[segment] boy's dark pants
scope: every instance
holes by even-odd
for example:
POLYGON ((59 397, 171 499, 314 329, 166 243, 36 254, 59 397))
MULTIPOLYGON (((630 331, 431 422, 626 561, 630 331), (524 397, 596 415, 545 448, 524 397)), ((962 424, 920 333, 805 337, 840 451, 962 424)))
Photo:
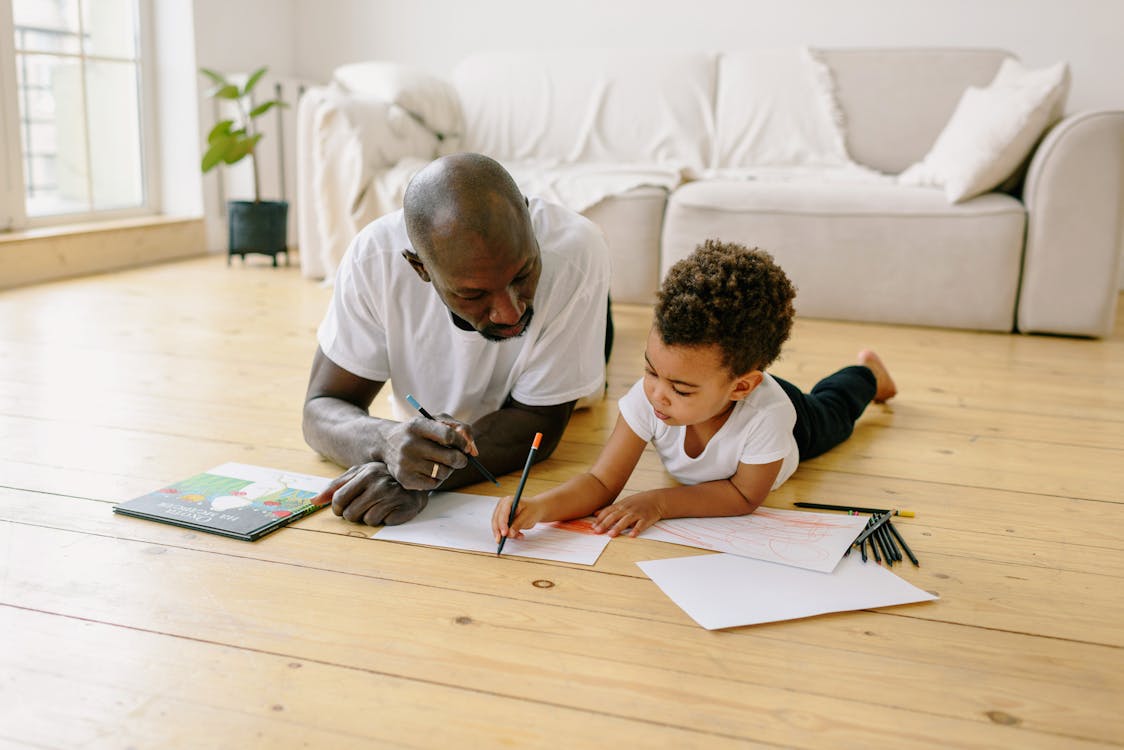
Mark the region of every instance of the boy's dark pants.
POLYGON ((852 433, 854 424, 876 393, 876 380, 870 369, 861 365, 853 365, 844 368, 818 382, 809 394, 804 394, 799 388, 774 375, 774 379, 780 384, 794 405, 797 417, 793 431, 799 450, 800 461, 804 461, 820 455, 847 439, 852 433))

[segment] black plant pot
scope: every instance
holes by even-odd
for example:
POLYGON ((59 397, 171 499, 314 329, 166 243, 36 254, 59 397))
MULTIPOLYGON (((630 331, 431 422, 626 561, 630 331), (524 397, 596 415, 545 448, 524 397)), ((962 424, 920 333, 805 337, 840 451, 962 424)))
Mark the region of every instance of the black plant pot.
POLYGON ((290 264, 287 243, 287 214, 288 204, 284 201, 227 201, 229 238, 228 266, 233 255, 240 255, 244 263, 246 253, 256 253, 268 255, 273 258, 273 266, 277 266, 277 253, 285 253, 286 266, 290 264))

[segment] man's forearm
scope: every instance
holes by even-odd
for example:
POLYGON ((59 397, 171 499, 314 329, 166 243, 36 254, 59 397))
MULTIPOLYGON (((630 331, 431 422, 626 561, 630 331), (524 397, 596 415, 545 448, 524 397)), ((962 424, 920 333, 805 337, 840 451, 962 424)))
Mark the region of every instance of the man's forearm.
POLYGON ((307 445, 344 468, 374 461, 383 461, 387 431, 397 424, 393 421, 372 417, 364 410, 348 402, 332 397, 313 398, 304 405, 302 429, 307 445))

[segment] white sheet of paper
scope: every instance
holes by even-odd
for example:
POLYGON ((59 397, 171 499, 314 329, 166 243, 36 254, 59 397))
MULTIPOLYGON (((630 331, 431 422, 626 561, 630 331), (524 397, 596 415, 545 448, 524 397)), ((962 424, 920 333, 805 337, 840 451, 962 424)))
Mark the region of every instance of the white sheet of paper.
POLYGON ((710 630, 800 618, 834 612, 889 606, 938 599, 934 595, 910 584, 876 563, 864 563, 855 554, 844 558, 832 573, 821 573, 729 554, 709 554, 699 556, 638 562, 639 567, 679 606, 702 627, 710 630))
MULTIPOLYGON (((426 508, 412 520, 400 525, 383 527, 373 534, 376 539, 483 552, 495 553, 497 548, 491 532, 491 517, 497 498, 463 493, 433 493, 426 508)), ((540 524, 524 533, 524 540, 508 539, 501 554, 548 560, 594 565, 610 539, 607 535, 592 533, 589 522, 577 521, 555 524, 540 524)))
POLYGON ((868 516, 853 516, 835 513, 819 513, 761 507, 747 516, 729 517, 664 519, 638 536, 779 563, 822 572, 833 571, 846 550, 868 521, 868 516))

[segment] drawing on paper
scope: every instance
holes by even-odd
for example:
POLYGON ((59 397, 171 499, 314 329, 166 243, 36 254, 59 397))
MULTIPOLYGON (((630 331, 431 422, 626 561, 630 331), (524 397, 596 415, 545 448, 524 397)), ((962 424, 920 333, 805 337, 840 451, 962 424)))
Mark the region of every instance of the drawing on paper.
POLYGON ((639 536, 665 541, 827 572, 833 569, 847 548, 868 520, 860 516, 846 516, 760 507, 749 516, 710 518, 690 518, 661 520, 639 536))
MULTIPOLYGON (((384 527, 373 534, 375 539, 490 553, 495 554, 497 546, 491 534, 491 515, 497 498, 452 492, 433 494, 426 508, 414 519, 398 526, 384 527)), ((591 533, 588 521, 582 529, 581 521, 563 524, 541 524, 525 531, 523 539, 509 539, 502 554, 593 565, 608 541, 607 537, 591 533)))

